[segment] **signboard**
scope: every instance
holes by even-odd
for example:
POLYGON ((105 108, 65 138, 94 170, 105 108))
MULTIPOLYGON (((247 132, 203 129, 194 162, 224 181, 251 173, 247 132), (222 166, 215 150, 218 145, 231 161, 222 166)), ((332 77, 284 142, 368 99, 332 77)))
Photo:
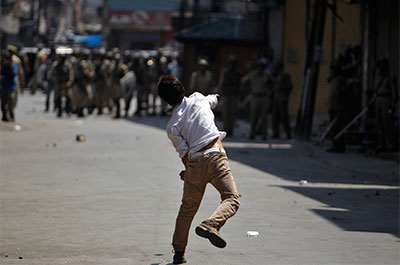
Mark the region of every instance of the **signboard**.
POLYGON ((167 31, 172 29, 171 22, 171 12, 167 11, 156 11, 134 10, 109 10, 109 25, 111 28, 124 29, 129 29, 152 30, 163 30, 167 31))

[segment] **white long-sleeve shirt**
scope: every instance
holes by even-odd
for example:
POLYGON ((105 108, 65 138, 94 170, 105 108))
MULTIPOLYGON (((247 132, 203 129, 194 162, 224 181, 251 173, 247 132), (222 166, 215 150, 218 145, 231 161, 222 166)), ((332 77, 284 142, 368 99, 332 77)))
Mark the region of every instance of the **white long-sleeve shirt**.
POLYGON ((227 133, 219 131, 215 124, 212 110, 217 105, 218 101, 216 96, 212 95, 205 96, 200 93, 196 92, 189 97, 184 97, 180 105, 175 108, 169 121, 167 127, 167 133, 181 159, 186 153, 194 153, 200 150, 211 142, 217 138, 223 139, 227 133))

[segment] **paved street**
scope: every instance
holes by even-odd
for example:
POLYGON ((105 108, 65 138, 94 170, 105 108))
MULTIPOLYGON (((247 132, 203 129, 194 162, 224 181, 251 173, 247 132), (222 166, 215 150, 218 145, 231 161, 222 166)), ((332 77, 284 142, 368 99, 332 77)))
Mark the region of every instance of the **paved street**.
MULTIPOLYGON (((40 93, 33 96, 26 93, 20 96, 16 112, 17 123, 1 123, 0 236, 0 263, 50 265, 66 264, 103 265, 131 264, 136 265, 162 265, 172 263, 171 238, 182 192, 182 183, 177 175, 183 167, 166 135, 165 129, 167 118, 152 117, 112 120, 109 115, 95 115, 82 119, 76 117, 57 119, 55 113, 43 113, 44 98, 40 93), (78 133, 86 136, 85 142, 76 142, 78 133)), ((357 154, 329 154, 310 144, 288 141, 250 142, 241 136, 224 140, 238 189, 243 195, 238 213, 226 223, 221 232, 228 244, 225 249, 217 249, 207 241, 195 235, 193 228, 212 213, 219 202, 219 195, 210 185, 192 225, 186 256, 189 264, 202 265, 226 264, 231 265, 264 264, 396 264, 400 263, 398 163, 357 154), (259 231, 259 237, 247 237, 247 231, 259 231), (301 179, 308 181, 300 186, 301 179)), ((246 131, 246 124, 242 122, 236 135, 240 136, 246 131)))

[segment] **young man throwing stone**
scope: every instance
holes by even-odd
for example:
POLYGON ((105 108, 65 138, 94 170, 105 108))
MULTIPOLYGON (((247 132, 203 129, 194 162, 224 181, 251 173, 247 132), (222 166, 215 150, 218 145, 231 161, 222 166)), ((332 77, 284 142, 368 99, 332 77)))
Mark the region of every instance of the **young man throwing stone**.
POLYGON ((163 76, 158 83, 158 93, 160 97, 173 107, 173 112, 167 127, 167 133, 186 169, 179 174, 184 183, 182 202, 176 221, 172 244, 175 252, 173 259, 173 264, 181 264, 186 262, 184 255, 188 239, 188 233, 193 219, 199 207, 207 185, 209 182, 217 189, 221 196, 221 203, 211 216, 195 228, 196 234, 209 240, 215 247, 224 248, 226 243, 219 233, 220 228, 224 225, 226 221, 236 213, 239 207, 239 196, 234 179, 232 175, 226 154, 221 141, 227 133, 219 131, 215 124, 212 109, 217 106, 219 94, 205 96, 197 92, 188 97, 184 96, 185 90, 182 84, 175 76, 163 76))

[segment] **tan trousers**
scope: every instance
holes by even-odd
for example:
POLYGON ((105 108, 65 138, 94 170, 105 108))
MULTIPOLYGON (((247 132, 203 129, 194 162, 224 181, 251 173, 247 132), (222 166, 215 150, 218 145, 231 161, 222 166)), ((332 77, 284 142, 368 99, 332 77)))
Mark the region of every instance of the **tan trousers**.
POLYGON ((251 137, 255 137, 259 130, 263 136, 263 137, 267 137, 268 122, 268 118, 269 102, 268 96, 260 96, 252 95, 251 106, 251 110, 250 125, 251 129, 250 134, 251 137))
POLYGON ((217 189, 221 197, 221 202, 219 206, 210 217, 202 222, 213 226, 218 230, 224 225, 226 221, 236 213, 239 207, 239 195, 230 168, 226 155, 222 153, 217 154, 208 155, 192 160, 187 164, 184 185, 182 202, 180 208, 176 221, 175 231, 173 236, 173 240, 172 244, 175 251, 181 251, 185 249, 187 244, 189 230, 193 219, 199 207, 207 185, 209 182, 217 189))

